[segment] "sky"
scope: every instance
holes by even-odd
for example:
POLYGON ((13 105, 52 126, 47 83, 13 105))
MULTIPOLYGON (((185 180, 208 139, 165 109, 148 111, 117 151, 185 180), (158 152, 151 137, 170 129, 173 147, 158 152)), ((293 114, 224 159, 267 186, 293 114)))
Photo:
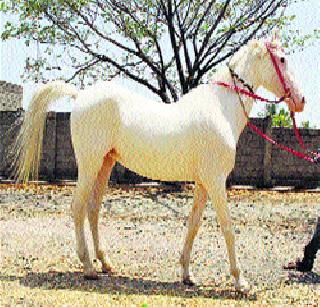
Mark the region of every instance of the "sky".
MULTIPOLYGON (((304 112, 297 114, 297 122, 310 120, 311 126, 316 126, 320 129, 320 101, 318 101, 320 86, 320 43, 319 41, 313 46, 308 47, 301 51, 288 55, 288 60, 298 81, 299 86, 305 97, 306 103, 304 112)), ((11 83, 22 84, 21 76, 25 62, 25 59, 28 54, 34 54, 38 51, 34 49, 27 49, 22 41, 12 40, 8 42, 0 42, 0 80, 4 80, 11 83)), ((303 33, 307 33, 316 28, 320 29, 320 0, 309 0, 295 4, 288 8, 288 14, 296 14, 296 20, 293 22, 292 27, 298 29, 303 33)), ((35 87, 31 82, 23 84, 24 92, 23 106, 26 110, 35 87)), ((130 81, 124 81, 120 80, 119 82, 135 91, 137 91, 144 95, 150 95, 148 91, 130 81)), ((53 106, 52 110, 61 111, 70 111, 71 107, 66 101, 62 101, 53 106)), ((263 112, 265 106, 257 102, 254 106, 250 116, 257 116, 258 112, 263 112)), ((0 14, 0 29, 2 29, 7 17, 0 14)), ((260 94, 267 96, 269 95, 265 91, 259 90, 260 94)))

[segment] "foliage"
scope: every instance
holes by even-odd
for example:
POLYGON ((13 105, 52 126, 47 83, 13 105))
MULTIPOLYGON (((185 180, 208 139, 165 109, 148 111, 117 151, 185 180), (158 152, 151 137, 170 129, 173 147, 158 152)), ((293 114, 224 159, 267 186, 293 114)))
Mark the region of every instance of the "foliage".
MULTIPOLYGON (((269 116, 271 117, 273 127, 293 127, 293 123, 289 112, 284 108, 280 108, 278 111, 275 104, 271 104, 266 106, 266 112, 263 113, 261 112, 258 113, 258 116, 262 117, 269 116)), ((311 127, 310 121, 302 121, 301 123, 301 127, 304 128, 308 129, 315 128, 316 130, 316 126, 311 127)))
MULTIPOLYGON (((275 104, 270 104, 272 105, 267 105, 266 112, 267 113, 263 115, 270 116, 271 118, 273 127, 293 127, 293 123, 291 117, 290 118, 290 113, 283 108, 280 108, 278 112, 275 104)), ((262 115, 260 112, 259 115, 262 115)))
POLYGON ((302 125, 303 128, 311 128, 310 121, 302 121, 301 125, 302 125))
POLYGON ((280 108, 278 112, 276 105, 275 104, 271 104, 266 106, 266 112, 260 112, 259 111, 258 116, 262 117, 269 116, 271 117, 272 125, 274 127, 293 127, 293 123, 291 117, 290 118, 290 113, 283 108, 280 108))
POLYGON ((293 127, 292 118, 291 120, 290 113, 283 108, 282 107, 279 111, 279 113, 273 115, 272 118, 272 126, 283 127, 293 127))
MULTIPOLYGON (((118 0, 5 0, 0 3, 0 12, 13 13, 19 16, 18 22, 7 22, 2 33, 2 39, 16 38, 24 40, 27 46, 33 47, 37 45, 39 53, 35 58, 26 58, 25 78, 44 81, 52 78, 52 73, 73 82, 84 81, 89 84, 98 79, 108 79, 118 74, 125 76, 145 86, 165 102, 176 101, 180 95, 187 92, 206 80, 217 65, 229 58, 252 38, 264 36, 273 26, 285 27, 295 16, 285 16, 285 8, 295 0, 213 0, 209 1, 199 0, 134 0, 130 1, 118 0)), ((289 34, 285 39, 289 47, 291 39, 289 34)), ((306 38, 302 38, 301 45, 306 38)))

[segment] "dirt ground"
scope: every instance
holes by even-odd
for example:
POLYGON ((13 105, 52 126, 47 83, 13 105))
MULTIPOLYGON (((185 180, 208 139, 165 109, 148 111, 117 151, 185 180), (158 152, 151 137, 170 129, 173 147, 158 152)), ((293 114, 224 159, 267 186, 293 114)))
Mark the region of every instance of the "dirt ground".
MULTIPOLYGON (((163 187, 112 187, 104 198, 100 218, 100 230, 101 244, 112 260, 117 274, 113 276, 101 274, 96 282, 83 280, 80 263, 76 255, 73 222, 69 211, 74 186, 35 186, 17 187, 9 185, 0 185, 0 305, 52 305, 75 306, 79 305, 130 306, 209 306, 215 305, 271 305, 275 304, 314 305, 320 304, 320 257, 316 260, 313 272, 304 274, 285 271, 281 267, 292 260, 302 256, 305 243, 309 240, 320 212, 320 192, 290 192, 235 190, 228 190, 228 199, 236 235, 236 252, 242 272, 253 288, 248 295, 235 292, 232 286, 225 244, 211 202, 207 204, 202 225, 194 245, 191 264, 197 283, 196 288, 182 285, 179 258, 185 234, 188 214, 191 208, 193 187, 188 185, 183 191, 175 192, 163 187)), ((86 232, 92 256, 92 240, 86 223, 86 232)), ((95 261, 95 266, 99 269, 100 264, 95 261)))

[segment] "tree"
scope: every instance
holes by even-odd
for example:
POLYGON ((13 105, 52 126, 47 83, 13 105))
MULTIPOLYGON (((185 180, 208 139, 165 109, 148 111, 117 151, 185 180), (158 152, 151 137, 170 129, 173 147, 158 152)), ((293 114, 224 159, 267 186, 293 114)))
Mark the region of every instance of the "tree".
POLYGON ((119 0, 8 0, 0 3, 0 11, 19 14, 19 21, 6 23, 1 39, 17 38, 24 39, 27 45, 37 42, 41 54, 34 58, 27 58, 25 73, 26 78, 44 81, 50 77, 49 72, 54 72, 64 79, 75 82, 85 80, 89 85, 96 79, 107 79, 119 74, 138 82, 160 97, 163 102, 177 101, 180 95, 186 93, 208 78, 216 66, 229 58, 252 38, 262 36, 276 25, 282 27, 289 23, 293 17, 284 15, 285 9, 293 0, 227 0, 223 1, 213 0, 133 0, 129 1, 119 0))
POLYGON ((302 127, 307 129, 311 128, 310 121, 302 121, 301 126, 302 124, 302 127))
POLYGON ((291 117, 290 118, 290 113, 283 108, 280 108, 278 112, 275 104, 269 104, 267 105, 266 106, 266 111, 265 113, 261 112, 258 113, 258 116, 263 116, 261 117, 270 116, 271 118, 271 125, 274 127, 293 127, 293 123, 291 117))
POLYGON ((293 123, 291 117, 290 118, 290 113, 283 108, 280 108, 279 112, 273 115, 272 118, 272 126, 283 127, 293 127, 293 123))
MULTIPOLYGON (((292 128, 293 126, 293 122, 291 118, 290 113, 284 108, 283 107, 278 110, 275 104, 267 105, 266 106, 266 111, 264 112, 259 112, 257 115, 261 117, 270 116, 272 121, 271 125, 274 127, 288 127, 292 128)), ((316 129, 316 124, 315 126, 311 127, 310 121, 302 121, 300 126, 306 129, 310 129, 313 128, 316 129)))

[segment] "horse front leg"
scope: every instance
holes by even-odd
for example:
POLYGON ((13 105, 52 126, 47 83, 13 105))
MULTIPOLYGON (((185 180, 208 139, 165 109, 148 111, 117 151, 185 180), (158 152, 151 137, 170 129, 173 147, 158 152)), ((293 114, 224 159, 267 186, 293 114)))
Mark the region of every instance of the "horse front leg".
POLYGON ((188 220, 188 228, 186 236, 182 254, 180 259, 180 263, 182 268, 183 283, 187 285, 194 285, 195 283, 192 273, 191 274, 189 270, 190 256, 194 240, 198 232, 200 226, 203 213, 206 203, 207 197, 207 193, 202 184, 196 183, 194 195, 194 200, 192 208, 188 220))
POLYGON ((243 278, 237 265, 235 250, 235 238, 230 215, 229 209, 227 205, 227 199, 225 185, 225 180, 221 180, 217 179, 214 183, 210 183, 206 185, 207 190, 216 211, 218 221, 220 224, 222 233, 225 239, 226 244, 229 258, 230 268, 230 274, 234 277, 235 281, 235 286, 237 290, 248 291, 248 285, 244 278, 243 278))

